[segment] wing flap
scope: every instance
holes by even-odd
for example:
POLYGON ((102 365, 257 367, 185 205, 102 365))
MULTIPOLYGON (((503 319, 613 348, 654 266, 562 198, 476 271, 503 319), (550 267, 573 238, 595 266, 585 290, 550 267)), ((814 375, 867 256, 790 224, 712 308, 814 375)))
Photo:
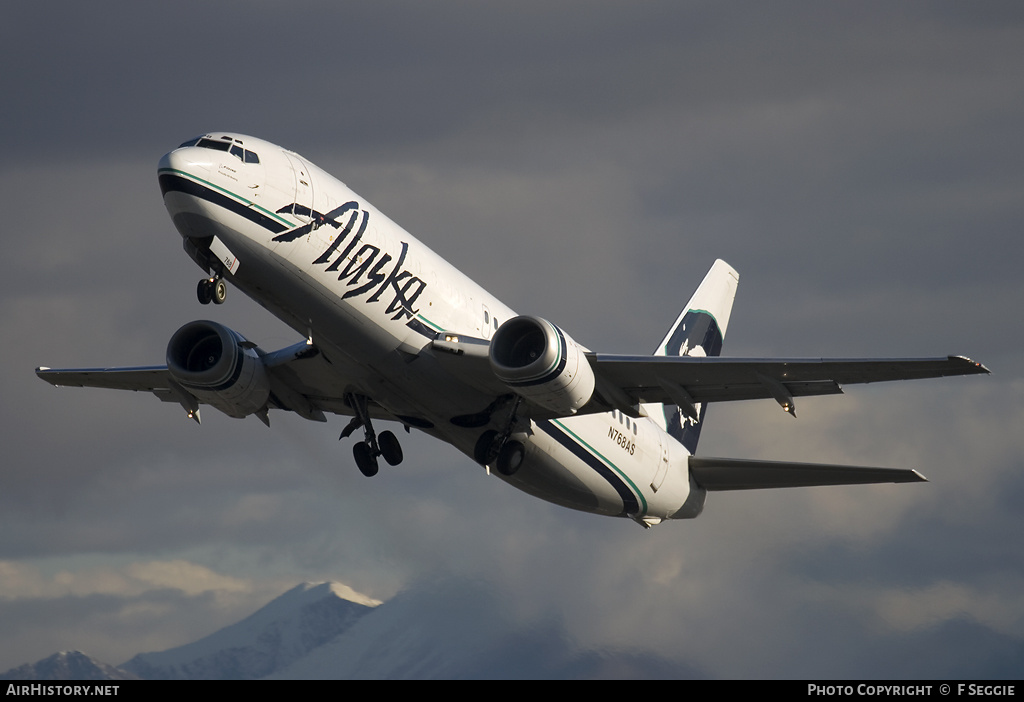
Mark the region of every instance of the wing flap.
POLYGON ((927 482, 926 478, 914 470, 856 466, 700 457, 690 456, 689 467, 695 481, 709 491, 718 491, 797 487, 887 483, 927 482))

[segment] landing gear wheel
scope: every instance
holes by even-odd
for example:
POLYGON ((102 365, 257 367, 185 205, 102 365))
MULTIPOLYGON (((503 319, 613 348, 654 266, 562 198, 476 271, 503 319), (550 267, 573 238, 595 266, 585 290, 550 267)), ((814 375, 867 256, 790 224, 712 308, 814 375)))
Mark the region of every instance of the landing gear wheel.
POLYGON ((197 289, 197 297, 199 302, 204 305, 208 304, 213 300, 214 294, 213 287, 209 279, 203 279, 198 282, 197 289))
POLYGON ((378 470, 377 460, 373 455, 369 446, 364 442, 359 442, 353 445, 353 453, 357 466, 362 474, 367 477, 372 477, 377 474, 378 470))
POLYGON ((389 465, 395 466, 401 463, 403 459, 403 452, 397 437, 390 431, 385 431, 376 437, 380 454, 389 465))
POLYGON ((481 435, 475 445, 474 452, 474 460, 481 465, 489 465, 498 455, 496 439, 499 433, 494 430, 488 430, 481 435))
POLYGON ((213 303, 219 305, 225 303, 227 292, 227 287, 226 282, 222 279, 218 278, 211 285, 212 292, 211 293, 213 303))
POLYGON ((525 449, 522 443, 516 440, 508 440, 498 453, 497 460, 497 468, 498 472, 505 476, 511 476, 515 474, 522 464, 525 457, 525 449))

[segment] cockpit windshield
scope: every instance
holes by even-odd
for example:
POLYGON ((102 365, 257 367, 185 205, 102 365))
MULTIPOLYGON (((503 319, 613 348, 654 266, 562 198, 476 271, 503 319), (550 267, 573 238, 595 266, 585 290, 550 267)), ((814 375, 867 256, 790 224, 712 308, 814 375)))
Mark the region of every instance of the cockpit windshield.
POLYGON ((181 144, 179 148, 195 146, 220 151, 229 152, 245 163, 256 164, 260 163, 258 155, 254 152, 243 148, 238 140, 233 140, 229 137, 223 137, 220 139, 214 139, 203 136, 191 139, 181 144))

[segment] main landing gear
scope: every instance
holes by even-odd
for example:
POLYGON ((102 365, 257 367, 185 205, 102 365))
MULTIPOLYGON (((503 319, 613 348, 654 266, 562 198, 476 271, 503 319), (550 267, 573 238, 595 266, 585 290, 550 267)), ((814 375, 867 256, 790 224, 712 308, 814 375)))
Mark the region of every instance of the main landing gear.
POLYGON ((501 432, 494 430, 485 431, 478 439, 474 449, 474 459, 482 465, 487 466, 494 463, 498 472, 507 477, 516 474, 525 459, 525 447, 523 443, 515 439, 510 438, 518 423, 517 411, 522 399, 517 395, 505 429, 501 432))
POLYGON ((205 305, 211 302, 215 304, 223 304, 226 298, 227 292, 227 285, 223 278, 219 276, 200 280, 197 286, 197 297, 200 303, 205 305))
POLYGON ((340 439, 346 438, 361 426, 364 430, 364 440, 353 445, 353 455, 358 468, 364 476, 371 477, 377 474, 378 470, 377 456, 381 456, 391 466, 399 465, 403 459, 403 453, 397 437, 390 431, 384 431, 379 436, 375 434, 367 408, 367 397, 350 393, 345 399, 355 412, 355 416, 341 433, 340 439))

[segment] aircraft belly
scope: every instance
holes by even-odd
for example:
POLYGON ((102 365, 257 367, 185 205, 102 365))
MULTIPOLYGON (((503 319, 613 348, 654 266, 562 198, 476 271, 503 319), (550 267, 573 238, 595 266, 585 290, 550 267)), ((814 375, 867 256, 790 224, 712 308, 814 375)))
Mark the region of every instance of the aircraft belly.
POLYGON ((511 485, 534 496, 559 505, 582 511, 614 516, 623 514, 623 503, 617 494, 593 471, 583 464, 569 451, 543 433, 535 433, 526 444, 526 457, 520 469, 511 477, 500 476, 511 485))
MULTIPOLYGON (((509 481, 513 485, 552 502, 579 510, 608 515, 627 516, 646 513, 647 507, 646 497, 623 466, 597 448, 596 442, 581 429, 581 421, 576 421, 572 427, 569 420, 544 420, 533 424, 533 434, 527 443, 527 462, 509 481)), ((596 428, 601 422, 588 418, 596 428)))

